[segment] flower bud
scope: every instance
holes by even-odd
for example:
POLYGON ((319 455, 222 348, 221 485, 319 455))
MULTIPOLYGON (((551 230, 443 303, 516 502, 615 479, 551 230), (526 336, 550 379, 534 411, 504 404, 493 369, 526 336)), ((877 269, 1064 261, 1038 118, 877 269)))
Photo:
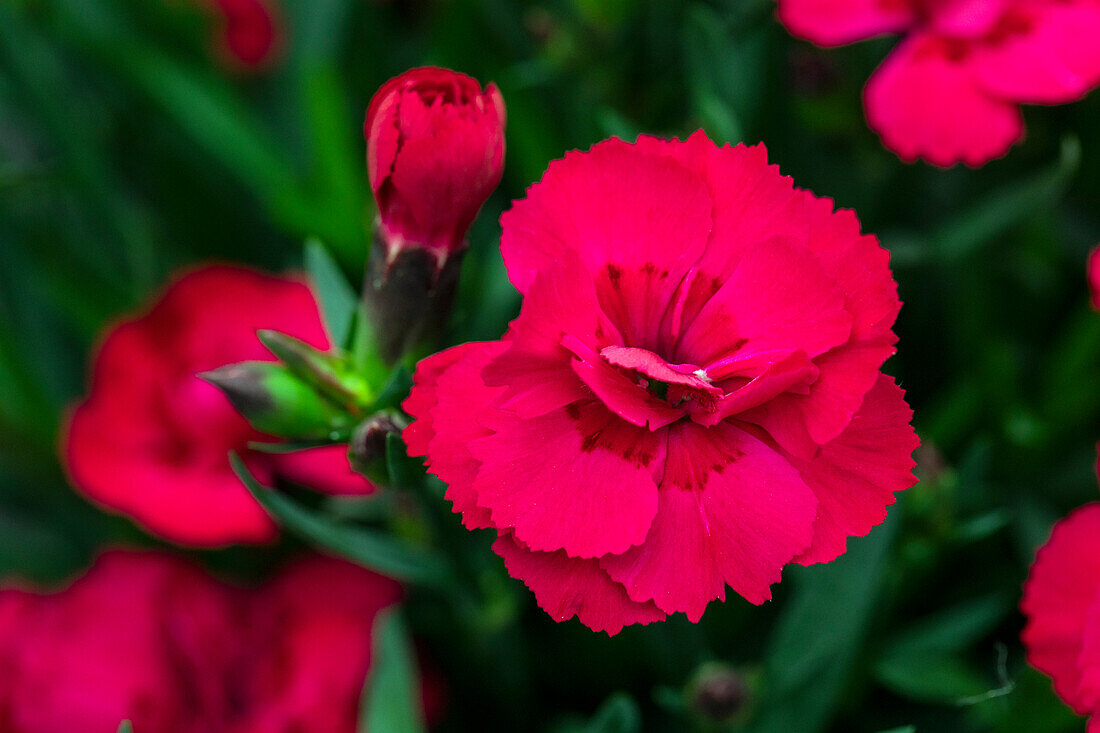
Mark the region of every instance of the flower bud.
POLYGON ((504 156, 504 103, 498 90, 492 83, 483 90, 474 78, 445 69, 426 67, 410 70, 383 85, 370 102, 364 127, 367 144, 368 175, 377 204, 389 261, 405 247, 424 247, 432 251, 441 263, 452 252, 462 248, 467 229, 501 178, 504 156))
POLYGON ((305 440, 323 440, 331 438, 333 433, 347 430, 351 420, 347 413, 317 392, 314 388, 300 380, 285 367, 274 362, 242 362, 199 374, 201 378, 219 388, 241 414, 259 431, 277 436, 305 440))
POLYGON ((749 687, 742 675, 725 665, 718 663, 707 663, 700 667, 688 689, 688 699, 691 708, 704 719, 717 723, 725 723, 731 721, 744 711, 749 700, 750 694, 749 687))
POLYGON ((446 69, 427 67, 410 70, 386 83, 372 98, 364 127, 369 178, 379 212, 364 288, 364 297, 381 360, 390 365, 421 340, 431 336, 444 323, 451 307, 467 230, 501 177, 504 157, 504 103, 498 90, 492 83, 483 90, 475 79, 446 69))
POLYGON ((348 459, 355 471, 378 483, 384 483, 385 473, 386 445, 388 434, 400 434, 401 428, 389 414, 379 412, 360 424, 353 432, 348 447, 348 459))

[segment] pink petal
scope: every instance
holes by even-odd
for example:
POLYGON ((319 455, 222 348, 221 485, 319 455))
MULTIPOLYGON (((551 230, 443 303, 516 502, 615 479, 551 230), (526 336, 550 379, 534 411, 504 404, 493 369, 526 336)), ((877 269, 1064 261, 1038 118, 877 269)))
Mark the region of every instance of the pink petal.
POLYGON ((686 330, 677 350, 677 360, 707 364, 744 349, 760 350, 799 349, 813 357, 845 342, 851 331, 852 318, 845 310, 843 297, 832 280, 805 249, 781 240, 774 240, 751 247, 745 252, 732 275, 703 308, 686 330))
POLYGON ((1082 678, 1078 693, 1084 706, 1088 707, 1095 714, 1100 713, 1100 593, 1098 593, 1088 613, 1082 644, 1082 648, 1078 663, 1082 678))
POLYGON ((461 359, 472 349, 478 349, 476 344, 468 343, 453 347, 423 359, 417 364, 413 379, 413 385, 408 396, 402 404, 404 411, 416 419, 404 430, 402 436, 410 456, 428 456, 428 444, 435 435, 431 410, 438 402, 438 379, 448 369, 461 359))
POLYGON ((713 540, 707 529, 707 519, 701 504, 701 492, 674 488, 660 490, 657 515, 643 545, 633 548, 623 555, 609 555, 600 559, 600 565, 613 580, 625 587, 630 597, 638 601, 652 602, 665 613, 684 612, 690 621, 698 622, 710 600, 725 598, 725 583, 715 555, 713 540))
POLYGON ((989 34, 1002 19, 1007 7, 1011 4, 1013 0, 941 0, 931 3, 929 23, 930 27, 946 36, 958 39, 979 39, 989 34))
POLYGON ((896 286, 889 268, 889 253, 880 246, 874 236, 861 234, 859 221, 851 210, 833 210, 833 201, 793 188, 791 178, 780 175, 777 165, 768 165, 764 146, 714 146, 700 130, 683 143, 641 136, 637 147, 672 157, 704 176, 715 200, 714 221, 710 245, 692 275, 695 281, 684 285, 677 311, 665 317, 666 345, 678 339, 680 324, 689 324, 704 304, 731 274, 746 250, 758 244, 779 237, 806 244, 829 277, 836 281, 844 295, 847 309, 854 319, 853 338, 878 335, 892 324, 900 307, 896 286))
POLYGON ((720 394, 721 390, 695 373, 700 369, 694 365, 672 365, 653 352, 640 348, 617 346, 608 346, 600 350, 600 355, 610 364, 632 370, 656 380, 716 394, 720 394))
POLYGON ((474 418, 477 410, 493 402, 502 392, 502 388, 486 387, 479 376, 485 365, 507 347, 507 342, 474 342, 455 347, 421 361, 414 376, 414 387, 402 407, 417 419, 403 433, 411 455, 424 455, 432 473, 449 485, 444 498, 452 502, 454 511, 463 515, 463 523, 471 530, 491 526, 489 511, 478 506, 473 486, 480 464, 467 450, 469 441, 492 434, 474 418), (436 424, 444 428, 438 433, 433 432, 436 424))
POLYGON ((914 485, 912 453, 920 443, 911 425, 912 412, 904 400, 904 393, 889 376, 881 375, 847 428, 841 435, 824 446, 816 458, 810 461, 792 460, 818 499, 818 513, 814 528, 814 543, 795 560, 800 564, 807 565, 819 562, 829 562, 845 552, 847 537, 863 537, 886 518, 886 507, 894 503, 896 492, 914 485))
POLYGON ((561 345, 565 333, 595 352, 607 341, 622 339, 601 309, 592 281, 575 255, 567 252, 559 262, 540 273, 531 285, 523 302, 520 315, 512 322, 508 334, 511 346, 485 368, 484 378, 487 385, 508 387, 499 403, 523 417, 536 417, 591 395, 570 368, 572 354, 561 345))
MULTIPOLYGON (((511 282, 525 294, 539 271, 546 269, 568 251, 577 252, 589 273, 595 275, 612 263, 628 273, 643 272, 647 267, 669 275, 630 283, 631 298, 642 288, 651 294, 656 308, 666 305, 678 281, 703 251, 711 225, 711 199, 701 178, 666 156, 640 154, 636 148, 614 138, 597 144, 588 153, 574 151, 549 165, 541 181, 528 188, 527 196, 502 215, 501 249, 511 282)), ((643 315, 637 315, 636 327, 651 325, 643 315)), ((645 311, 644 302, 634 301, 645 311)))
POLYGON ((896 0, 779 0, 778 13, 779 20, 794 35, 811 41, 821 46, 837 46, 861 40, 885 33, 901 32, 916 21, 912 3, 896 0))
POLYGON ((562 549, 573 557, 597 557, 610 553, 619 553, 643 541, 657 510, 657 489, 650 471, 663 460, 664 437, 620 420, 597 402, 583 408, 575 406, 524 421, 502 409, 486 413, 482 420, 495 434, 469 443, 469 450, 482 465, 474 486, 479 504, 491 510, 493 524, 499 528, 513 528, 517 538, 532 550, 551 551, 562 549))
POLYGON ((1083 638, 1090 610, 1100 592, 1100 504, 1094 503, 1078 509, 1055 526, 1050 539, 1039 551, 1024 588, 1021 610, 1029 621, 1021 635, 1029 663, 1052 678, 1056 693, 1079 714, 1091 713, 1078 695, 1083 678, 1078 663, 1083 647, 1083 638))
MULTIPOLYGON (((720 286, 733 273, 741 257, 749 250, 779 237, 797 238, 804 233, 803 196, 795 189, 791 178, 780 174, 778 165, 768 165, 767 151, 763 144, 749 147, 742 145, 717 147, 707 139, 705 133, 698 131, 687 142, 679 145, 666 144, 665 149, 694 162, 706 182, 714 201, 712 230, 708 247, 696 266, 701 276, 715 278, 720 286)), ((687 323, 694 312, 689 309, 687 323)))
POLYGON ((626 625, 643 624, 664 620, 665 616, 653 603, 638 603, 631 600, 621 585, 613 582, 594 559, 571 558, 561 551, 550 553, 531 551, 509 534, 503 534, 493 543, 493 550, 504 559, 507 570, 512 577, 519 579, 534 593, 539 606, 559 623, 575 616, 582 623, 595 631, 603 631, 614 636, 626 625))
POLYGON ((801 191, 804 207, 802 218, 805 223, 805 236, 810 248, 821 267, 837 284, 845 299, 845 308, 853 317, 852 340, 860 340, 881 336, 892 327, 901 308, 896 283, 889 267, 890 253, 882 248, 874 235, 862 234, 860 224, 854 212, 846 209, 834 210, 832 199, 815 197, 811 192, 801 191))
POLYGON ((476 418, 478 410, 498 399, 504 389, 485 385, 480 376, 487 364, 507 348, 507 342, 474 343, 455 364, 441 375, 438 381, 438 402, 432 413, 437 424, 446 427, 433 437, 428 452, 431 462, 431 472, 449 485, 444 497, 453 503, 453 510, 463 516, 463 523, 469 530, 492 526, 489 511, 478 504, 474 484, 480 465, 469 449, 470 442, 491 435, 491 431, 482 426, 476 418))
POLYGON ((574 372, 595 394, 606 408, 619 417, 635 425, 656 430, 681 418, 686 413, 683 408, 673 407, 651 394, 644 388, 602 360, 598 358, 590 361, 575 360, 570 364, 574 372))
POLYGON ((720 398, 715 408, 692 410, 692 419, 701 425, 712 426, 727 418, 741 413, 768 402, 785 392, 798 386, 812 384, 818 377, 820 371, 802 351, 795 351, 786 357, 771 364, 759 375, 720 398))
POLYGON ((1100 6, 1089 0, 1069 0, 1065 2, 1019 3, 1002 21, 1002 30, 995 30, 993 36, 976 47, 972 63, 976 77, 991 94, 1012 101, 1028 103, 1059 104, 1077 100, 1100 83, 1100 6))
POLYGON ((1017 105, 990 95, 981 87, 965 48, 929 34, 922 33, 911 36, 900 44, 872 76, 863 93, 868 124, 881 136, 884 145, 908 163, 921 157, 938 166, 949 167, 959 162, 976 167, 1003 155, 1023 134, 1023 121, 1017 105))
POLYGON ((738 418, 762 427, 787 451, 802 457, 810 457, 817 452, 817 447, 835 439, 852 420, 868 392, 876 383, 882 363, 895 352, 893 333, 888 331, 886 336, 870 342, 849 343, 815 359, 820 374, 806 395, 788 393, 782 394, 763 405, 740 414, 738 418))
POLYGON ((618 557, 604 557, 600 563, 614 579, 623 584, 634 601, 652 600, 665 612, 684 611, 692 621, 700 617, 708 601, 721 596, 723 581, 752 603, 759 604, 771 597, 770 585, 780 579, 782 567, 811 543, 817 500, 790 463, 758 439, 724 422, 710 429, 688 423, 678 423, 670 428, 665 474, 661 486, 661 509, 644 544, 618 557))

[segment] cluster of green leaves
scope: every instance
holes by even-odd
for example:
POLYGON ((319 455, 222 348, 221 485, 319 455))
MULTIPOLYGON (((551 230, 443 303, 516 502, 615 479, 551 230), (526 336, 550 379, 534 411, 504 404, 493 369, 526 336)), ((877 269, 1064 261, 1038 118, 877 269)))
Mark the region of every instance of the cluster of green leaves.
MULTIPOLYGON (((795 182, 854 210, 890 250, 903 301, 898 356, 888 363, 917 413, 920 484, 903 495, 888 521, 830 565, 788 570, 773 602, 756 608, 733 596, 694 625, 681 618, 608 637, 547 619, 487 547, 492 538, 463 530, 441 498, 442 487, 388 445, 386 469, 397 490, 368 500, 318 500, 251 488, 287 529, 283 550, 293 551, 298 538, 411 582, 404 617, 451 690, 445 730, 498 728, 554 732, 695 730, 995 733, 1080 731, 1082 725, 1024 663, 1016 604, 1031 558, 1057 518, 1097 496, 1094 446, 1100 435, 1100 315, 1088 310, 1083 272, 1086 252, 1100 236, 1100 96, 1058 108, 1027 108, 1028 139, 1005 158, 974 171, 902 164, 867 130, 860 107, 860 87, 894 42, 890 38, 827 51, 791 38, 775 20, 773 0, 284 0, 287 50, 270 69, 248 77, 221 69, 209 49, 209 23, 197 4, 166 0, 6 0, 0 11, 0 574, 55 581, 73 575, 106 542, 153 543, 127 522, 91 508, 68 487, 56 453, 64 411, 83 392, 86 364, 102 327, 145 302, 174 269, 210 257, 278 269, 309 267, 333 335, 354 353, 355 281, 362 274, 372 213, 363 165, 362 116, 372 92, 387 78, 417 64, 445 65, 499 84, 508 108, 506 177, 475 226, 446 343, 498 338, 518 308, 497 253, 497 215, 566 150, 643 132, 683 137, 701 126, 718 142, 759 142, 795 182), (719 724, 701 717, 688 690, 697 669, 714 661, 740 672, 751 688, 750 714, 719 724), (315 246, 300 255, 307 236, 324 241, 336 263, 315 246)), ((379 639, 381 661, 364 698, 394 703, 363 708, 373 731, 409 725, 410 656, 401 631, 387 622, 379 639)), ((233 550, 198 555, 202 561, 242 574, 264 571, 273 554, 233 550)))

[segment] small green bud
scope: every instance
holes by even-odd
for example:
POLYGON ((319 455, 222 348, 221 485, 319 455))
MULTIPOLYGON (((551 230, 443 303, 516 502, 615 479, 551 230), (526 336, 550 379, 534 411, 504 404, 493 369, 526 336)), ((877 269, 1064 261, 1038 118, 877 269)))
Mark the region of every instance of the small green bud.
POLYGON ((352 372, 338 355, 321 351, 300 340, 274 330, 258 330, 257 335, 262 344, 285 365, 289 371, 317 389, 321 393, 350 412, 357 414, 361 406, 371 400, 364 382, 352 372))
POLYGON ((282 365, 274 362, 242 362, 197 375, 222 390, 236 409, 259 431, 272 435, 301 440, 330 440, 333 435, 347 430, 352 422, 350 415, 282 365))

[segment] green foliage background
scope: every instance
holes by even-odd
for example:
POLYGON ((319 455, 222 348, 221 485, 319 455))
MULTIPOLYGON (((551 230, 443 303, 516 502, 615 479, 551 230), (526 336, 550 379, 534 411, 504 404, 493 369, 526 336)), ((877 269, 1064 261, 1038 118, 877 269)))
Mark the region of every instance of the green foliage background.
MULTIPOLYGON (((372 215, 363 164, 362 117, 372 92, 389 77, 418 64, 445 65, 498 84, 508 105, 507 164, 503 182, 475 225, 448 342, 498 338, 519 307, 497 254, 498 214, 566 150, 640 132, 683 137, 701 126, 718 142, 759 142, 796 183, 855 211, 890 251, 902 298, 899 354, 886 365, 908 392, 922 440, 918 485, 903 495, 886 523, 829 566, 788 569, 772 603, 754 608, 735 595, 710 607, 700 625, 678 619, 607 638, 572 622, 554 625, 518 582, 507 580, 483 537, 462 531, 452 515, 442 544, 484 565, 471 611, 456 614, 431 590, 413 590, 406 616, 450 689, 450 715, 440 730, 856 732, 1037 733, 1083 730, 1083 724, 1056 700, 1046 679, 1024 665, 1016 606, 1029 563, 1056 519, 1097 496, 1096 442, 1100 435, 1100 315, 1089 310, 1083 269, 1087 252, 1100 238, 1100 93, 1067 107, 1026 109, 1027 139, 1006 157, 975 171, 903 164, 881 146, 862 118, 860 87, 891 46, 889 38, 829 51, 792 38, 775 20, 773 0, 283 0, 288 39, 277 64, 248 77, 223 70, 210 51, 206 17, 183 0, 6 0, 0 4, 0 574, 51 583, 73 576, 104 543, 155 544, 123 519, 102 514, 70 490, 56 456, 61 416, 84 389, 87 357, 102 327, 145 302, 177 267, 208 259, 244 261, 274 269, 303 266, 302 243, 309 235, 323 240, 353 283, 361 276, 372 215), (753 690, 751 708, 726 727, 706 724, 692 710, 689 687, 700 664, 722 661, 745 675, 753 690)), ((256 574, 272 563, 270 549, 190 553, 223 573, 256 574)))

